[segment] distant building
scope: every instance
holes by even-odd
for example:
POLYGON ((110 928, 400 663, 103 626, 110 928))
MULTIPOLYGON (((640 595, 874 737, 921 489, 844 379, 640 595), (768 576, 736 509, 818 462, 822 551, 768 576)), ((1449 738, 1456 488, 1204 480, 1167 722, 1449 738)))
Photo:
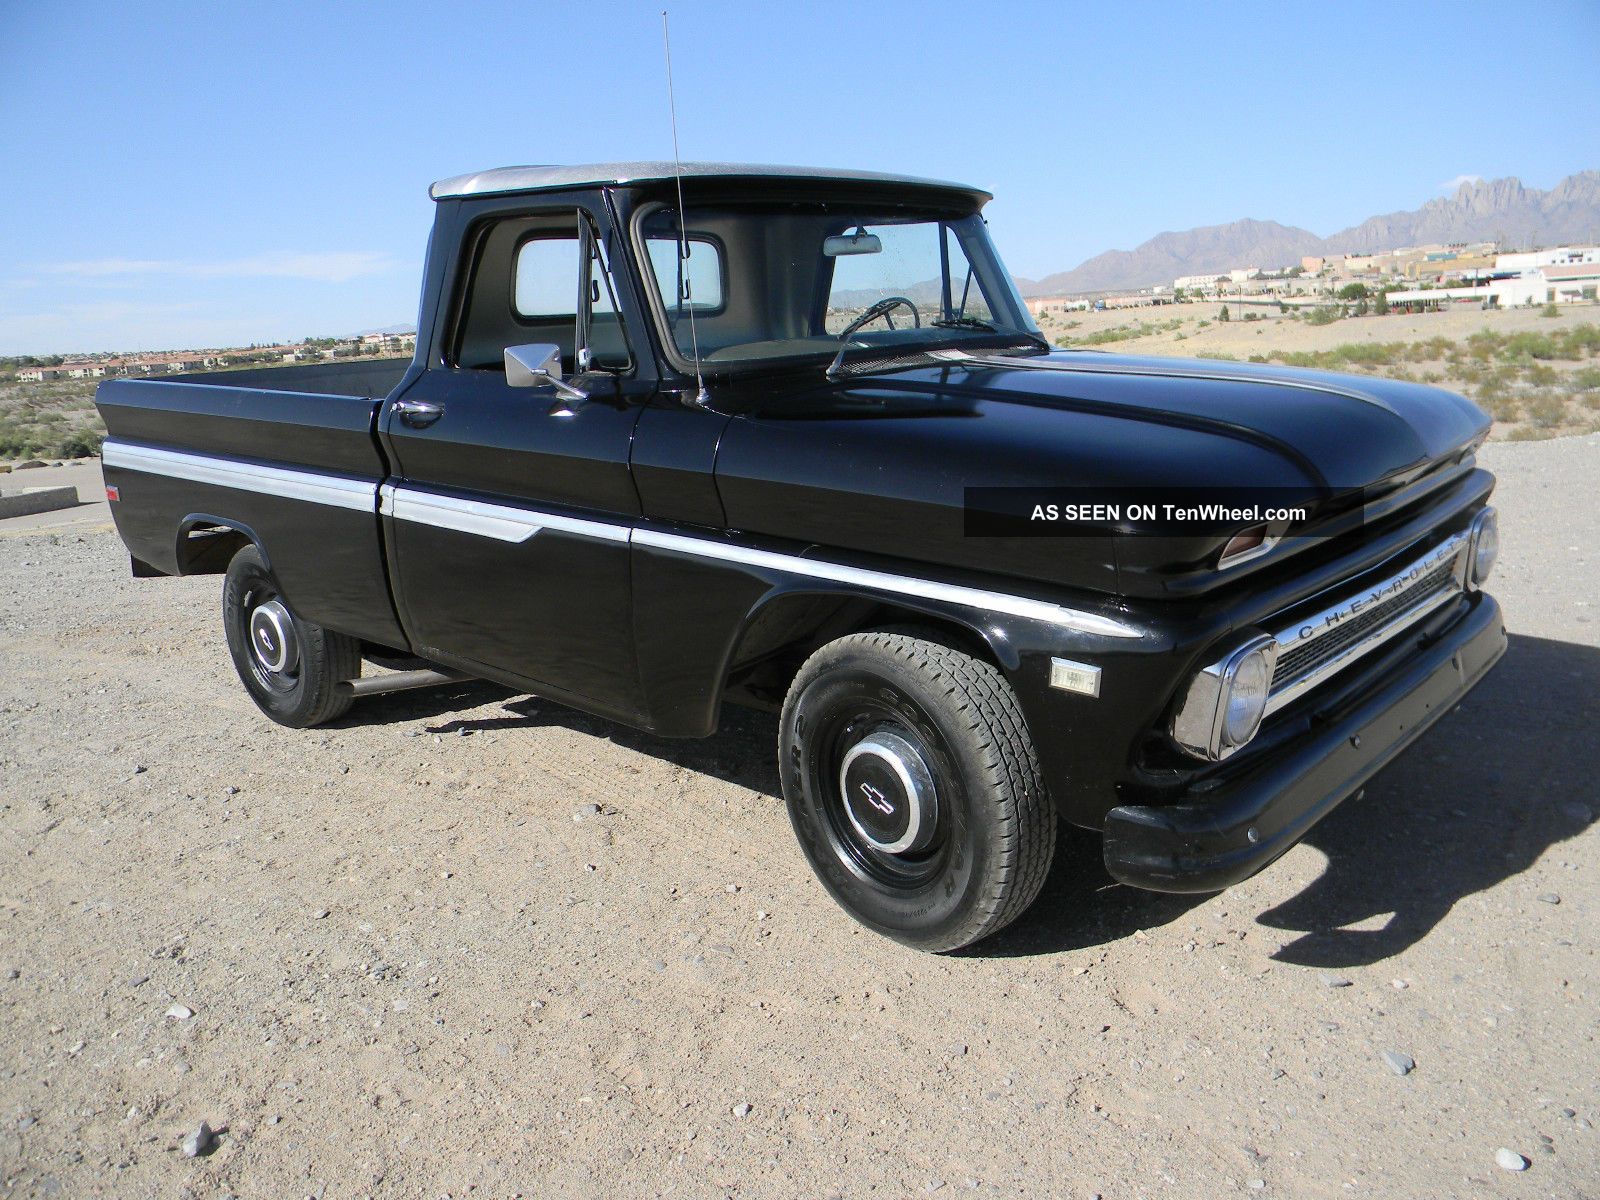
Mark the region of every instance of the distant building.
POLYGON ((1478 304, 1490 308, 1509 308, 1553 304, 1594 303, 1600 295, 1600 260, 1589 263, 1541 266, 1510 278, 1496 278, 1483 285, 1418 290, 1388 293, 1387 299, 1390 307, 1410 311, 1437 309, 1456 303, 1478 304))
POLYGON ((1315 274, 1322 272, 1326 261, 1323 256, 1303 256, 1300 260, 1300 265, 1304 273, 1315 274))
POLYGON ((1600 247, 1590 246, 1565 246, 1530 252, 1503 254, 1496 256, 1493 267, 1498 271, 1510 271, 1523 272, 1548 266, 1567 266, 1600 263, 1600 247))

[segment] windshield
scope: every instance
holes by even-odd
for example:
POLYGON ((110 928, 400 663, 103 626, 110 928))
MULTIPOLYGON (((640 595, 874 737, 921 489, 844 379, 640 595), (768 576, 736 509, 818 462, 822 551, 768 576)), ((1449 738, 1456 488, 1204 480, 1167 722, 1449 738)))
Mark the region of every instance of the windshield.
POLYGON ((876 350, 897 356, 965 346, 987 350, 1010 344, 1042 344, 1036 328, 994 252, 980 216, 815 203, 769 203, 689 206, 683 223, 673 205, 644 210, 638 223, 645 261, 667 340, 687 364, 698 354, 707 368, 752 366, 813 357, 825 365, 843 352, 876 350))

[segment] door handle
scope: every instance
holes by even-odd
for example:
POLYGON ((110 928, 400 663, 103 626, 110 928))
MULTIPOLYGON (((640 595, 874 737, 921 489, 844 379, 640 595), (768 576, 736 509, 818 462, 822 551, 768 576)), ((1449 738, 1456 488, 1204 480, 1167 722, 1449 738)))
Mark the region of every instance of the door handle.
POLYGON ((393 408, 405 425, 412 428, 423 428, 436 422, 444 413, 443 405, 425 401, 405 400, 394 401, 393 408))

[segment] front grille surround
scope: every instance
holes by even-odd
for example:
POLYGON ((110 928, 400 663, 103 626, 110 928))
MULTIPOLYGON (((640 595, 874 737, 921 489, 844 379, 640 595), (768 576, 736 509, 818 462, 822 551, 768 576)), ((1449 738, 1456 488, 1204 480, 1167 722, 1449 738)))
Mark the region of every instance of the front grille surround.
POLYGON ((1279 649, 1266 711, 1270 716, 1361 658, 1374 651, 1464 592, 1466 562, 1472 539, 1469 530, 1451 536, 1397 570, 1364 587, 1351 589, 1333 604, 1307 614, 1272 633, 1279 649))

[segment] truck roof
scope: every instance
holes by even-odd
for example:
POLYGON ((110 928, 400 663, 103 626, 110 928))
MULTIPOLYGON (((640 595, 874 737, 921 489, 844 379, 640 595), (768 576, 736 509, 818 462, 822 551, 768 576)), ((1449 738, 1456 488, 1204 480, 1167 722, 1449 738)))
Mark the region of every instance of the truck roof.
POLYGON ((670 161, 637 161, 574 165, 542 165, 510 166, 461 175, 433 183, 428 192, 434 200, 465 196, 558 190, 571 187, 671 181, 681 169, 682 178, 784 179, 881 183, 956 191, 986 201, 993 198, 989 192, 966 184, 920 177, 877 172, 778 165, 713 162, 684 162, 680 166, 670 161))

